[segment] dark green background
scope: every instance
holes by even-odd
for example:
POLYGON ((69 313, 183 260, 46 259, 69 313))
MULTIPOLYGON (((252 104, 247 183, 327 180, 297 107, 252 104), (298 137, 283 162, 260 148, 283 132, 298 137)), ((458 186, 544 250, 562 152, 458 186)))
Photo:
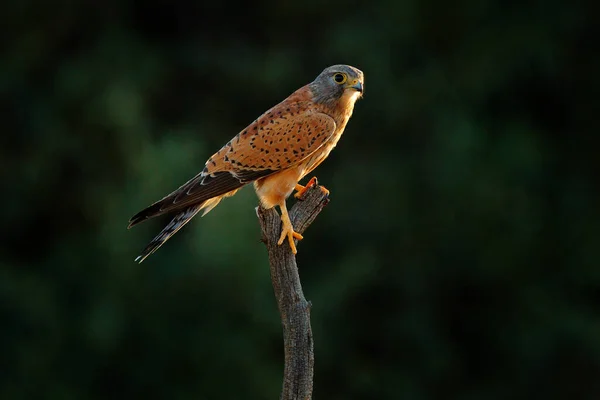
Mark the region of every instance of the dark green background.
POLYGON ((0 250, 0 399, 278 399, 283 365, 281 329, 255 213, 256 197, 248 187, 204 218, 197 218, 141 266, 132 261, 168 219, 158 219, 127 232, 127 218, 199 173, 207 157, 264 111, 313 79, 326 66, 346 62, 366 72, 366 90, 338 147, 317 171, 320 182, 331 190, 331 202, 300 242, 298 260, 306 296, 312 302, 316 360, 315 399, 598 399, 600 395, 600 221, 598 141, 599 123, 598 7, 579 2, 441 1, 406 0, 261 2, 73 1, 44 2, 4 1, 0 18, 1 36, 0 89, 2 94, 0 250))

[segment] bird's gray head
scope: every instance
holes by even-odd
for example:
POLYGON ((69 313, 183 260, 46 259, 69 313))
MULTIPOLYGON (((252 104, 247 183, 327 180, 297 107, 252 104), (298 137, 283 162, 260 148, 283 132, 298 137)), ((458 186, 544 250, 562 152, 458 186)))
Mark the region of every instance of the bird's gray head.
POLYGON ((349 95, 353 103, 358 97, 362 96, 364 84, 364 73, 358 69, 348 65, 335 65, 324 69, 321 73, 309 86, 313 94, 313 98, 315 102, 320 103, 332 104, 341 98, 344 94, 349 95))

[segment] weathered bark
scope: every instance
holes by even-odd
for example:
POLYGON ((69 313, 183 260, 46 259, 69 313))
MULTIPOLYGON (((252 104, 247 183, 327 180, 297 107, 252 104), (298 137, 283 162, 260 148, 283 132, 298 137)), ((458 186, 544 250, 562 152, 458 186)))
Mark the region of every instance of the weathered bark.
MULTIPOLYGON (((263 240, 267 247, 269 258, 272 283, 277 301, 283 327, 285 361, 283 385, 280 400, 304 400, 311 399, 313 387, 313 371, 314 363, 313 340, 310 322, 310 312, 311 304, 305 299, 302 289, 295 257, 286 240, 281 246, 277 245, 281 230, 281 222, 279 214, 273 208, 268 211, 258 206, 257 211, 262 231, 263 240)), ((302 198, 298 200, 289 212, 292 223, 296 232, 303 233, 314 220, 328 202, 328 197, 317 184, 307 190, 302 198)))

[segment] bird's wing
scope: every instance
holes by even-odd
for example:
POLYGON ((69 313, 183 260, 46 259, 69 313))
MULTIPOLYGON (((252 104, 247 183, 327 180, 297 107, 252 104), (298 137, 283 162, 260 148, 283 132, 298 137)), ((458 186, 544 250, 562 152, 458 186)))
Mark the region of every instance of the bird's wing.
POLYGON ((237 189, 246 184, 297 164, 312 154, 326 142, 334 134, 336 127, 335 121, 329 116, 313 109, 310 102, 299 102, 291 103, 284 101, 268 111, 247 127, 208 160, 203 171, 178 189, 134 216, 129 222, 129 228, 149 218, 166 213, 183 209, 191 205, 201 203, 213 197, 220 196, 237 189))

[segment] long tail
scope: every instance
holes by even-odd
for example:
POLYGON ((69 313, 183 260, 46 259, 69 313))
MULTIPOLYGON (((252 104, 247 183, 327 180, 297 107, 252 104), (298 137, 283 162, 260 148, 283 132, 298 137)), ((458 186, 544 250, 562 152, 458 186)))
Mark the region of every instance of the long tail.
POLYGON ((221 196, 215 197, 198 204, 190 206, 177 214, 175 216, 165 228, 152 240, 135 260, 135 262, 143 262, 148 256, 152 254, 198 213, 203 210, 202 216, 204 216, 220 203, 223 198, 233 196, 238 190, 234 190, 221 196))
POLYGON ((157 250, 161 246, 172 236, 188 222, 203 208, 201 204, 191 206, 176 215, 166 227, 152 240, 135 260, 135 262, 143 262, 146 258, 157 250))

